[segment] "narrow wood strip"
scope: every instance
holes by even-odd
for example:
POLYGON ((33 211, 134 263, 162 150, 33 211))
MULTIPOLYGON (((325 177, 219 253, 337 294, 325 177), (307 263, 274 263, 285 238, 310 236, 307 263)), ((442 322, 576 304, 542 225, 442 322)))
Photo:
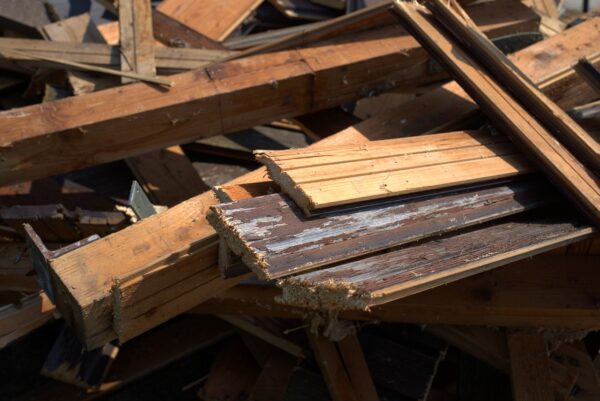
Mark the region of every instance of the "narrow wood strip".
POLYGON ((438 240, 432 240, 396 251, 284 279, 280 281, 283 291, 282 300, 291 304, 334 309, 359 309, 378 304, 382 304, 444 284, 576 241, 590 237, 595 229, 576 220, 558 217, 545 219, 526 216, 493 226, 477 229, 438 240))
MULTIPOLYGON (((149 2, 145 0, 119 0, 119 20, 120 40, 121 62, 121 71, 128 72, 134 72, 141 75, 152 77, 156 75, 156 66, 154 58, 154 41, 152 28, 151 11, 151 6, 149 2)), ((123 83, 135 82, 125 76, 122 80, 123 83)))
POLYGON ((270 279, 283 277, 403 244, 516 213, 542 205, 554 197, 545 186, 528 182, 484 188, 466 189, 454 194, 435 194, 414 199, 400 200, 388 205, 367 207, 353 211, 336 213, 318 218, 306 218, 289 199, 279 193, 212 207, 215 214, 209 215, 209 220, 233 252, 241 256, 243 261, 261 278, 270 279))

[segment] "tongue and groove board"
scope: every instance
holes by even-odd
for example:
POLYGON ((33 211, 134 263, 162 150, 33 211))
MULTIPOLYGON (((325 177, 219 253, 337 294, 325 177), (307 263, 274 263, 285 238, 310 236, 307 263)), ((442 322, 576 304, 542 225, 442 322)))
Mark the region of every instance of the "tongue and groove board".
POLYGON ((261 4, 263 0, 165 0, 158 5, 157 10, 186 26, 187 26, 215 41, 223 41, 261 4))
MULTIPOLYGON (((494 79, 491 73, 460 46, 457 40, 441 28, 425 8, 416 4, 397 2, 395 7, 401 22, 410 33, 439 61, 474 100, 478 103, 482 110, 498 128, 511 137, 513 141, 521 147, 525 156, 534 161, 553 183, 563 191, 587 215, 600 226, 600 181, 596 175, 585 166, 525 109, 494 79)), ((473 53, 474 47, 468 47, 473 53)))
POLYGON ((257 160, 266 165, 270 176, 298 205, 308 216, 327 208, 407 194, 509 177, 531 171, 531 166, 505 137, 484 132, 456 132, 452 133, 379 141, 357 146, 345 146, 314 150, 257 151, 257 160))
MULTIPOLYGON (((503 223, 433 240, 394 251, 283 279, 280 283, 283 292, 280 300, 286 304, 314 308, 343 309, 363 309, 386 303, 442 285, 574 242, 591 237, 596 230, 575 217, 560 217, 546 218, 528 214, 503 223)), ((557 213, 551 210, 546 212, 557 213)))
POLYGON ((242 257, 242 261, 264 280, 284 277, 380 251, 425 238, 518 213, 546 204, 557 195, 551 191, 546 183, 527 180, 522 182, 463 190, 454 194, 430 195, 418 198, 398 200, 391 204, 369 206, 348 212, 344 211, 310 219, 305 217, 290 199, 280 193, 214 206, 208 218, 232 252, 242 257))

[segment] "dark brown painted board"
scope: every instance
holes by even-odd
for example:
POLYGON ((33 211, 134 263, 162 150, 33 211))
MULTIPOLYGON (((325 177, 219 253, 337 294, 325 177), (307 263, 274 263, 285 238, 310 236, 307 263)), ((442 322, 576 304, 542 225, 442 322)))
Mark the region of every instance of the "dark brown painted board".
POLYGON ((315 218, 307 218, 291 200, 282 194, 275 194, 214 206, 208 219, 233 252, 241 256, 243 261, 262 279, 280 278, 329 264, 371 253, 420 239, 521 212, 538 206, 557 196, 544 182, 526 181, 486 187, 464 189, 458 192, 399 199, 395 202, 383 205, 373 205, 355 210, 338 212, 315 218))
POLYGON ((278 284, 283 287, 282 302, 290 304, 333 309, 361 309, 373 305, 381 304, 461 279, 468 276, 589 237, 595 230, 578 218, 558 216, 559 212, 555 210, 543 210, 543 215, 554 215, 558 217, 541 217, 529 213, 499 224, 415 245, 398 250, 285 279, 278 284))

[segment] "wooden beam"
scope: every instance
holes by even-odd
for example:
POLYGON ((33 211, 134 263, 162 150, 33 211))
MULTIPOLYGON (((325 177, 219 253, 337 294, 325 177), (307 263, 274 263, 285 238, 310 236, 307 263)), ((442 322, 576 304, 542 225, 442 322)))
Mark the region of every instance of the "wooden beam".
MULTIPOLYGON (((279 118, 300 115, 337 105, 371 93, 383 87, 387 89, 405 85, 408 77, 411 85, 429 82, 440 77, 431 74, 424 61, 428 57, 411 37, 404 35, 399 26, 387 27, 353 34, 351 43, 342 37, 309 48, 270 53, 214 65, 203 70, 169 77, 174 85, 167 95, 157 88, 142 84, 105 90, 74 99, 64 99, 45 106, 36 105, 0 113, 0 123, 11 121, 1 143, 0 185, 50 175, 143 153, 147 151, 190 141, 196 138, 232 132, 279 118), (73 112, 94 103, 94 113, 73 112), (52 108, 53 124, 48 124, 47 107, 52 108), (260 102, 247 102, 250 97, 264 99, 260 102), (343 70, 346 80, 336 79, 343 70), (69 157, 65 157, 63 149, 69 149, 69 157), (132 99, 145 99, 141 103, 132 99)), ((492 36, 531 26, 535 21, 530 12, 518 3, 499 2, 472 9, 476 21, 489 16, 490 8, 497 8, 492 21, 488 19, 483 29, 492 36)))
POLYGON ((325 215, 319 218, 306 218, 290 199, 280 194, 275 194, 214 206, 208 217, 209 221, 235 254, 241 256, 243 261, 256 275, 264 280, 277 279, 328 266, 413 242, 521 212, 541 206, 551 197, 544 186, 527 182, 486 187, 467 188, 451 194, 432 194, 375 206, 371 205, 348 211, 342 211, 325 215), (430 224, 435 217, 436 224, 430 224))
MULTIPOLYGON (((135 72, 141 75, 148 76, 156 76, 156 66, 154 58, 154 49, 150 2, 146 0, 119 0, 119 18, 120 40, 121 64, 121 70, 127 72, 135 72)), ((122 83, 136 82, 129 78, 123 77, 122 83)))
POLYGON ((510 358, 513 393, 515 401, 551 401, 555 398, 552 391, 550 367, 547 346, 541 333, 509 332, 507 338, 510 358))
POLYGON ((504 132, 511 137, 548 177, 596 223, 600 225, 600 181, 593 172, 584 166, 536 120, 514 100, 506 90, 494 80, 489 72, 474 60, 472 56, 457 45, 457 40, 448 36, 438 25, 434 24, 430 14, 420 6, 397 2, 396 9, 403 25, 418 38, 420 42, 446 66, 470 95, 476 100, 488 117, 504 132))
POLYGON ((431 11, 446 27, 454 32, 454 36, 471 49, 472 53, 505 88, 510 91, 521 104, 556 137, 577 155, 593 170, 600 170, 600 143, 597 142, 562 109, 542 92, 496 47, 479 31, 477 27, 457 3, 452 3, 452 7, 438 0, 431 0, 426 3, 431 11))

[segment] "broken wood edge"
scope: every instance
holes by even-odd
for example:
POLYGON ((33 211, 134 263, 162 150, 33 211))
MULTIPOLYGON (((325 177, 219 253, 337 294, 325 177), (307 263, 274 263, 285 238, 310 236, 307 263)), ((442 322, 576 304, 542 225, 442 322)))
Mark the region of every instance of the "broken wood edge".
POLYGON ((371 307, 381 305, 480 273, 529 257, 569 244, 592 237, 597 231, 592 227, 587 227, 574 232, 546 240, 540 243, 516 250, 500 253, 490 258, 485 258, 450 269, 423 279, 416 279, 408 283, 392 286, 388 288, 371 292, 366 291, 344 279, 329 279, 325 282, 315 283, 304 281, 301 276, 290 277, 277 281, 277 286, 282 289, 282 294, 276 298, 277 302, 285 305, 301 307, 313 310, 317 309, 334 311, 351 310, 358 310, 369 311, 371 307))
POLYGON ((262 280, 270 280, 273 278, 267 273, 269 265, 265 258, 265 255, 254 250, 246 243, 238 229, 224 216, 222 211, 215 204, 210 210, 206 217, 208 221, 218 233, 220 237, 228 246, 230 251, 234 254, 241 257, 244 264, 248 267, 262 280))

